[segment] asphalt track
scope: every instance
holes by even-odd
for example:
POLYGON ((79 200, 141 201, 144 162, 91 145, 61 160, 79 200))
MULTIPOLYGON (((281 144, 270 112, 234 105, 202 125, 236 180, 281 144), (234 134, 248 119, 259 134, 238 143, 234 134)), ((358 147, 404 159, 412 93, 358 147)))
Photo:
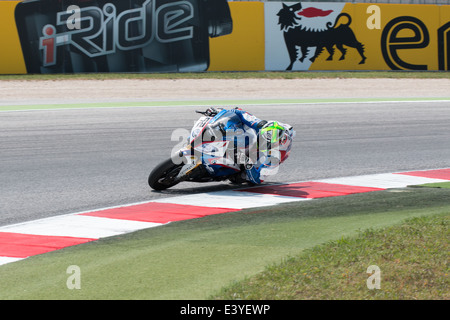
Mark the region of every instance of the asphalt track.
MULTIPOLYGON (((157 107, 140 107, 88 108, 0 112, 0 226, 62 214, 77 212, 192 193, 235 188, 226 183, 204 184, 182 183, 173 189, 162 192, 152 192, 147 185, 148 174, 155 165, 169 156, 173 148, 180 143, 179 137, 173 142, 171 136, 175 129, 190 129, 197 116, 192 106, 173 106, 157 107)), ((248 105, 245 109, 264 119, 275 119, 289 123, 296 128, 297 134, 291 157, 268 182, 288 182, 356 175, 450 167, 450 101, 418 102, 396 102, 356 103, 325 103, 269 105, 248 105)))

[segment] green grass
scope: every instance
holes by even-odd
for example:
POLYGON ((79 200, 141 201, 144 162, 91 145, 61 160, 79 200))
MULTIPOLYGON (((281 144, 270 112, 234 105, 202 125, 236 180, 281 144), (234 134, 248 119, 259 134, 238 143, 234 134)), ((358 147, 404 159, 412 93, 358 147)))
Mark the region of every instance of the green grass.
POLYGON ((323 71, 270 72, 262 71, 260 72, 209 72, 187 73, 139 73, 135 74, 131 73, 100 73, 78 74, 50 74, 4 75, 0 75, 0 80, 70 80, 77 79, 82 80, 91 79, 98 80, 121 79, 243 79, 254 78, 277 79, 299 79, 322 78, 421 78, 425 79, 438 78, 450 79, 450 72, 442 71, 426 71, 422 72, 400 71, 323 71))
MULTIPOLYGON (((397 224, 409 218, 450 213, 450 190, 439 188, 409 188, 393 192, 385 191, 291 203, 275 207, 266 207, 178 222, 117 237, 113 237, 33 257, 0 267, 0 299, 207 299, 231 284, 240 282, 284 261, 289 262, 301 253, 324 243, 339 240, 334 246, 346 245, 346 252, 334 254, 330 251, 325 260, 330 260, 332 265, 351 272, 359 272, 364 274, 369 264, 379 264, 383 274, 382 291, 388 289, 387 283, 391 264, 395 265, 397 257, 393 247, 383 248, 385 260, 362 260, 356 265, 352 261, 365 252, 360 252, 357 243, 346 237, 361 235, 361 230, 371 229, 370 233, 362 233, 367 238, 374 230, 397 224), (65 284, 69 276, 66 272, 69 265, 78 265, 81 270, 81 290, 69 290, 65 284)), ((309 263, 325 273, 334 273, 338 278, 351 279, 338 269, 330 269, 313 260, 309 263)), ((438 246, 445 250, 448 239, 441 239, 427 256, 440 260, 442 256, 433 254, 438 246)), ((412 237, 404 232, 394 243, 406 245, 412 237)), ((416 265, 419 271, 432 272, 418 260, 416 265)), ((331 296, 337 298, 342 297, 340 289, 331 296)), ((418 249, 415 254, 418 258, 423 253, 418 249)), ((366 238, 365 245, 373 241, 366 238)), ((330 283, 337 277, 330 276, 330 283)), ((292 277, 293 282, 300 280, 292 277)), ((294 298, 303 298, 301 294, 294 298)), ((419 282, 420 274, 415 279, 419 282)))
POLYGON ((168 106, 224 106, 240 105, 238 106, 253 105, 308 104, 335 103, 354 103, 389 102, 398 101, 396 102, 408 101, 435 101, 439 100, 444 101, 449 101, 450 97, 435 98, 435 97, 430 98, 352 98, 308 99, 256 99, 226 100, 170 101, 165 101, 125 102, 89 103, 67 103, 24 105, 0 106, 0 111, 17 111, 61 109, 74 109, 99 108, 141 107, 168 106))
MULTIPOLYGON (((423 300, 450 299, 450 289, 448 258, 448 252, 450 210, 443 214, 411 219, 404 223, 376 231, 372 229, 362 232, 356 237, 346 237, 307 250, 298 257, 287 259, 284 263, 267 268, 264 272, 232 285, 213 298, 218 299, 281 299, 285 300, 314 299, 365 299, 394 299, 423 300), (367 272, 367 268, 374 265, 380 269, 379 288, 368 288, 367 281, 374 271, 367 272)), ((374 284, 373 279, 368 284, 374 284)))
POLYGON ((450 182, 442 182, 438 183, 436 183, 424 184, 416 187, 426 187, 441 188, 445 188, 450 189, 450 182))

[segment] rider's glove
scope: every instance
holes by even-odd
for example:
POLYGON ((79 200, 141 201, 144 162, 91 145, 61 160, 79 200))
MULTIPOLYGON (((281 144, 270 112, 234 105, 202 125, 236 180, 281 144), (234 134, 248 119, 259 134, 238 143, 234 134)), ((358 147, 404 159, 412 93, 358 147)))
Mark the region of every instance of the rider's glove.
POLYGON ((211 107, 207 109, 205 113, 208 116, 213 116, 217 115, 218 111, 213 107, 211 107))

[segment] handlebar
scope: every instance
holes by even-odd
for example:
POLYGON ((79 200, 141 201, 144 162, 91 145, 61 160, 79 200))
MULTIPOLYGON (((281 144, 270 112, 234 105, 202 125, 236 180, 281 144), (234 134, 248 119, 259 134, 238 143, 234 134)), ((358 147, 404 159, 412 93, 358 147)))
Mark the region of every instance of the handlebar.
MULTIPOLYGON (((219 110, 213 107, 211 107, 204 111, 197 110, 194 112, 205 115, 206 116, 212 116, 212 117, 216 115, 222 110, 225 108, 218 108, 219 110)), ((239 107, 235 107, 234 109, 239 109, 239 107)))
MULTIPOLYGON (((218 110, 213 107, 208 108, 206 111, 204 111, 196 110, 195 112, 206 116, 210 116, 212 117, 218 114, 219 112, 218 110)), ((221 107, 220 109, 222 109, 221 107)))

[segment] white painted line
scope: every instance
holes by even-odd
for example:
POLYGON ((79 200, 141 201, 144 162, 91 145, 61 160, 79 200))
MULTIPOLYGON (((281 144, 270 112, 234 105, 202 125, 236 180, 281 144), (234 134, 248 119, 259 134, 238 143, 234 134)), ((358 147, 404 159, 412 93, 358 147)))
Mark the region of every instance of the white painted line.
POLYGON ((427 183, 444 182, 448 182, 448 180, 427 178, 423 177, 419 177, 400 174, 387 173, 385 174, 381 174, 365 175, 349 177, 335 178, 327 179, 315 180, 315 182, 321 182, 339 184, 355 186, 368 187, 381 188, 385 189, 392 188, 403 188, 409 185, 418 185, 427 183))
POLYGON ((0 265, 2 265, 14 262, 25 259, 26 258, 20 258, 4 257, 0 256, 0 265))
POLYGON ((79 215, 65 215, 63 216, 57 216, 53 218, 44 219, 16 225, 1 227, 0 232, 5 232, 52 236, 61 236, 96 239, 118 235, 161 225, 161 223, 156 223, 135 221, 114 219, 79 215))
POLYGON ((270 206, 288 202, 310 200, 305 198, 281 196, 240 191, 235 191, 231 190, 229 191, 222 191, 174 197, 152 201, 152 202, 167 203, 212 207, 235 209, 242 209, 266 206, 270 206))

